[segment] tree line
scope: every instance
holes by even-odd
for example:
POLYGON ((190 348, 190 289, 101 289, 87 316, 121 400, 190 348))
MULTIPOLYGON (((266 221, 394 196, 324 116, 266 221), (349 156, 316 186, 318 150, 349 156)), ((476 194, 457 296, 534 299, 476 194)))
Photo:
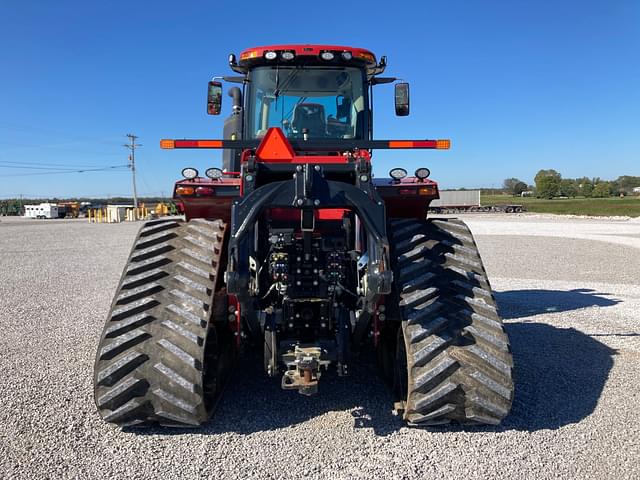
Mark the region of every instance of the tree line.
POLYGON ((608 181, 598 177, 592 178, 585 177, 577 178, 562 178, 561 174, 553 169, 541 169, 534 178, 535 185, 529 185, 518 178, 509 178, 504 180, 503 185, 504 192, 514 195, 520 195, 524 192, 530 192, 539 198, 569 197, 573 198, 579 196, 590 198, 603 198, 607 197, 634 194, 633 189, 640 186, 640 176, 621 176, 614 180, 608 181))

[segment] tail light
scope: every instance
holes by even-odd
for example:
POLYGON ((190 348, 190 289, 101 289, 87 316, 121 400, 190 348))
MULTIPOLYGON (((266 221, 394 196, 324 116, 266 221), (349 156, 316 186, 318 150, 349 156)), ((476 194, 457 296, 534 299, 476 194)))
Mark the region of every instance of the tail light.
POLYGON ((194 193, 194 189, 193 187, 183 186, 178 186, 174 192, 178 195, 193 195, 194 193))
POLYGON ((434 192, 432 187, 422 187, 418 188, 412 187, 414 188, 400 188, 399 190, 399 194, 402 195, 424 195, 422 196, 430 195, 434 192))
POLYGON ((215 194, 215 192, 214 188, 205 186, 200 186, 195 189, 195 193, 198 195, 205 196, 211 196, 215 194))

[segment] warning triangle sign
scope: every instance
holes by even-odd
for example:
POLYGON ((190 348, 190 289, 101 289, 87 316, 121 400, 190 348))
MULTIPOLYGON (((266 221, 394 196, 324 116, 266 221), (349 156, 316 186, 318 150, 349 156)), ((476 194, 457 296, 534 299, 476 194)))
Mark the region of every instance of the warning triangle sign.
POLYGON ((260 161, 285 162, 289 162, 294 158, 295 153, 281 129, 276 127, 270 127, 265 136, 256 150, 256 155, 260 161))

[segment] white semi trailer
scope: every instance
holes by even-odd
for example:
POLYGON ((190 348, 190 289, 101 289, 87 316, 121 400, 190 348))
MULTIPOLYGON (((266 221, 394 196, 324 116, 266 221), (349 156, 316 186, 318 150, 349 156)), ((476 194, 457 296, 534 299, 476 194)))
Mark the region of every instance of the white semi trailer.
POLYGON ((480 200, 481 190, 442 190, 438 193, 440 198, 431 202, 429 206, 429 211, 433 213, 440 213, 447 214, 456 213, 479 212, 519 213, 525 211, 524 205, 518 204, 505 204, 486 206, 482 206, 480 200))

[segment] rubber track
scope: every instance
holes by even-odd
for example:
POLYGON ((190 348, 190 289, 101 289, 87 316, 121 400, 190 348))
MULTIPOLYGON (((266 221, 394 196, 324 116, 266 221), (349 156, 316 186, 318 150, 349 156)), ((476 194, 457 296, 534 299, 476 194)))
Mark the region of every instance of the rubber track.
POLYGON ((98 349, 94 375, 95 400, 101 416, 107 421, 122 426, 159 424, 176 427, 194 427, 206 422, 211 414, 211 399, 205 398, 204 391, 211 391, 205 371, 205 348, 216 348, 215 331, 210 324, 226 225, 222 221, 194 220, 187 222, 163 219, 146 223, 138 234, 111 307, 98 349))
POLYGON ((513 400, 512 358, 508 339, 497 311, 494 297, 472 234, 463 222, 453 219, 435 219, 424 221, 399 219, 390 221, 389 229, 394 259, 394 273, 402 323, 402 333, 407 361, 407 388, 404 417, 411 425, 437 425, 452 422, 486 424, 498 424, 509 412, 513 400))

